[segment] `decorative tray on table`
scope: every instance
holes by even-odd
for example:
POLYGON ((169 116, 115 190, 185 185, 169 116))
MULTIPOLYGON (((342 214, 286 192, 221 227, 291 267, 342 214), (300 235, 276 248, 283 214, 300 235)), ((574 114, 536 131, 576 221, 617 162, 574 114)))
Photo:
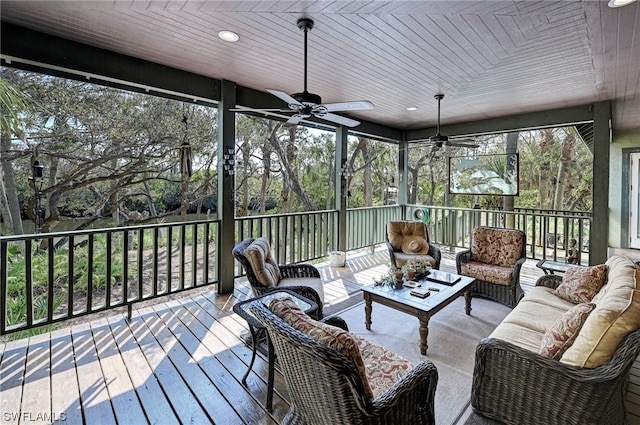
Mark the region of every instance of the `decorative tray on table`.
POLYGON ((461 276, 437 270, 431 270, 430 274, 426 278, 427 280, 446 285, 451 286, 455 284, 461 280, 461 276))

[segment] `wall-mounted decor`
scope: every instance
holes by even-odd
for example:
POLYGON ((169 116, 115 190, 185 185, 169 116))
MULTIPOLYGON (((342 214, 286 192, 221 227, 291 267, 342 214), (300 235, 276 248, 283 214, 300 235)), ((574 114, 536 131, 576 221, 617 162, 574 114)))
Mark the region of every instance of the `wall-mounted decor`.
POLYGON ((470 157, 449 157, 449 193, 455 194, 517 196, 519 192, 519 154, 510 154, 482 155, 470 157))

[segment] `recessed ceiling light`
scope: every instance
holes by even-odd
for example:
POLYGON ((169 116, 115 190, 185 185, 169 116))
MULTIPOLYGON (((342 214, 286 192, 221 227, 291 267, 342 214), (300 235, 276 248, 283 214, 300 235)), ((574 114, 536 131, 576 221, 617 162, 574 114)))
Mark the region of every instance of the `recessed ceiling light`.
POLYGON ((235 32, 227 30, 223 30, 218 33, 219 38, 225 41, 231 42, 235 42, 239 40, 239 36, 235 32))
POLYGON ((609 7, 614 8, 621 7, 627 5, 636 1, 637 0, 610 0, 608 4, 609 7))
POLYGON ((407 107, 406 110, 409 111, 416 111, 419 109, 416 107, 407 107))

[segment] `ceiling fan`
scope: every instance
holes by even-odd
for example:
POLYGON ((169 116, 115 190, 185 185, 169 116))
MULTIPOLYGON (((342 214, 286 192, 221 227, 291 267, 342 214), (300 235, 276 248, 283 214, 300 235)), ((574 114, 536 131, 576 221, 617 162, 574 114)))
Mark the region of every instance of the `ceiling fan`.
POLYGON ((314 20, 307 18, 299 18, 296 25, 304 32, 304 90, 300 93, 296 93, 290 95, 282 91, 273 89, 266 89, 266 91, 274 95, 287 103, 289 108, 287 109, 250 109, 251 111, 274 112, 295 112, 286 123, 288 125, 296 125, 302 120, 312 116, 349 127, 353 127, 359 125, 359 121, 339 115, 332 112, 346 111, 369 110, 374 108, 374 105, 369 101, 364 100, 322 104, 320 96, 307 91, 307 34, 314 26, 314 20))
POLYGON ((433 97, 438 100, 438 107, 437 126, 436 135, 432 136, 427 139, 418 140, 414 143, 421 143, 430 144, 433 150, 436 150, 445 146, 451 146, 471 148, 478 148, 479 146, 476 140, 472 139, 456 138, 449 139, 448 136, 440 134, 440 107, 441 101, 444 97, 444 94, 437 94, 433 97))

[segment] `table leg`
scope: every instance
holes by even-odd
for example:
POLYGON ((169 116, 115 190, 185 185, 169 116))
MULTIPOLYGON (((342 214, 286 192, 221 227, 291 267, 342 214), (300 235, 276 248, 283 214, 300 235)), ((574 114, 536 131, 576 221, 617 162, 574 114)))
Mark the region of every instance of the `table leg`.
POLYGON ((369 330, 371 329, 371 323, 372 301, 370 297, 366 292, 364 296, 365 300, 365 321, 366 329, 369 330))
POLYGON ((242 379, 242 383, 246 385, 246 380, 248 376, 251 371, 255 361, 257 348, 257 336, 254 328, 252 325, 248 325, 251 333, 252 341, 252 355, 250 363, 247 370, 242 379))
POLYGON ((471 297, 472 292, 472 288, 470 287, 469 289, 465 291, 464 295, 465 299, 465 311, 467 315, 470 315, 472 310, 471 306, 471 302, 472 296, 471 297))
POLYGON ((266 409, 270 412, 272 411, 274 384, 275 358, 275 353, 273 345, 270 338, 267 333, 268 351, 268 371, 267 394, 266 409))
POLYGON ((421 314, 418 316, 420 324, 419 330, 420 338, 420 351, 422 355, 426 355, 426 352, 428 348, 427 340, 428 334, 428 324, 430 318, 428 314, 421 314))

